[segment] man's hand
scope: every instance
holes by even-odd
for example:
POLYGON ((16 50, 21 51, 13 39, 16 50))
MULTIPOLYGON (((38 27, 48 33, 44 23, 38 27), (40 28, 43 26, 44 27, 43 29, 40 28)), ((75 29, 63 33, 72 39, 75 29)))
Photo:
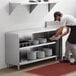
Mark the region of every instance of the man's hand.
POLYGON ((56 37, 55 35, 50 38, 49 39, 53 41, 54 40, 58 40, 63 36, 59 35, 56 37))
POLYGON ((55 35, 50 38, 48 39, 52 40, 55 40, 55 35))
POLYGON ((63 36, 59 35, 56 37, 55 36, 55 40, 58 40, 63 36))

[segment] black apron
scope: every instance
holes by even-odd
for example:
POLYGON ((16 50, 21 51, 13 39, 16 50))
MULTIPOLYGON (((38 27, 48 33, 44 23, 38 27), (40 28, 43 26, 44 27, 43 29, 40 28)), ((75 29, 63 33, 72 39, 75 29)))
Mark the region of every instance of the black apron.
POLYGON ((71 28, 71 30, 70 34, 68 38, 68 42, 73 43, 71 44, 76 44, 76 25, 72 25, 74 26, 66 26, 71 28))

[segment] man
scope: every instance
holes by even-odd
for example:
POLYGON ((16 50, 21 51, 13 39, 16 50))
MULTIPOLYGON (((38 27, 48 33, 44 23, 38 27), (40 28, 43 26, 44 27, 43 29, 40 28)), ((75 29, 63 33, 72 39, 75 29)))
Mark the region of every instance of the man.
POLYGON ((74 63, 70 63, 72 64, 76 64, 76 18, 72 17, 74 16, 68 15, 63 16, 61 12, 55 12, 54 15, 54 20, 57 21, 63 21, 66 26, 66 30, 67 29, 64 33, 62 33, 63 29, 65 26, 64 25, 60 26, 60 27, 56 33, 56 34, 49 39, 54 40, 55 40, 59 39, 64 36, 68 34, 69 32, 70 34, 67 40, 66 44, 66 48, 65 57, 62 62, 70 62, 70 59, 69 52, 73 53, 72 54, 74 59, 75 59, 74 63))

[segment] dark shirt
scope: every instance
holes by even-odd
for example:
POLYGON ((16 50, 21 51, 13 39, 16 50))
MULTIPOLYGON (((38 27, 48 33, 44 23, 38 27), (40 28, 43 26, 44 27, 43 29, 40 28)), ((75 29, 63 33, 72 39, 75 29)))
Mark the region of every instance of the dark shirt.
POLYGON ((70 34, 68 38, 68 42, 73 43, 71 44, 76 44, 76 25, 72 25, 74 26, 67 26, 71 28, 71 30, 70 34))

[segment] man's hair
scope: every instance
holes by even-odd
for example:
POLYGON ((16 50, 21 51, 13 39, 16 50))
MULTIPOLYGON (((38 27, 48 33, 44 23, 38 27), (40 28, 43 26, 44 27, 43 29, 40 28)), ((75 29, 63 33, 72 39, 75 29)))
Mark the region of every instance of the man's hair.
POLYGON ((58 11, 54 13, 54 19, 56 22, 56 17, 59 16, 61 17, 62 15, 62 13, 58 11))

